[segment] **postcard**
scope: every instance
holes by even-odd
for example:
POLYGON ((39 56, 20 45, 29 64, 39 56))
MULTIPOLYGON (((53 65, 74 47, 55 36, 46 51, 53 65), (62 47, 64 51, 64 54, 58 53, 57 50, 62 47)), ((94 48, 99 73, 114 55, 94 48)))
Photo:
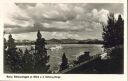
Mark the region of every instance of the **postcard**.
POLYGON ((90 81, 127 81, 127 0, 110 0, 106 1, 100 0, 94 1, 96 0, 89 0, 85 1, 81 0, 77 1, 78 0, 68 0, 64 1, 54 0, 48 0, 44 1, 38 0, 21 1, 15 0, 3 0, 0 4, 1 4, 0 9, 1 7, 0 15, 1 27, 0 34, 1 32, 0 51, 1 51, 0 56, 0 80, 5 81, 13 80, 20 81, 18 80, 45 81, 90 81))

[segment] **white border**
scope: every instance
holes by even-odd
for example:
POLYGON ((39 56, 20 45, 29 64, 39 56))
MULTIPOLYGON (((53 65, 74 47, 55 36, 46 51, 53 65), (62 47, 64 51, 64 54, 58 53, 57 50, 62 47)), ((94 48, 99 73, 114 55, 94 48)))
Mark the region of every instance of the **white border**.
POLYGON ((55 81, 127 81, 127 60, 128 62, 127 57, 128 59, 127 52, 127 0, 1 0, 0 3, 0 29, 1 27, 0 32, 0 80, 18 80, 16 81, 23 80, 21 81, 26 80, 31 80, 31 81, 35 80, 42 81, 42 80, 44 81, 48 80, 46 81, 52 81, 50 80, 55 81), (31 76, 35 75, 44 76, 50 75, 51 76, 58 76, 62 77, 58 79, 58 78, 53 79, 51 78, 33 79, 35 78, 29 79, 31 78, 27 79, 21 78, 18 79, 14 78, 12 79, 6 78, 6 74, 3 74, 3 20, 2 20, 4 16, 3 12, 2 14, 3 9, 7 9, 2 6, 6 5, 4 4, 9 2, 26 3, 124 3, 124 22, 125 20, 124 29, 124 74, 7 74, 10 75, 22 75, 20 76, 24 75, 28 76, 27 75, 31 76))

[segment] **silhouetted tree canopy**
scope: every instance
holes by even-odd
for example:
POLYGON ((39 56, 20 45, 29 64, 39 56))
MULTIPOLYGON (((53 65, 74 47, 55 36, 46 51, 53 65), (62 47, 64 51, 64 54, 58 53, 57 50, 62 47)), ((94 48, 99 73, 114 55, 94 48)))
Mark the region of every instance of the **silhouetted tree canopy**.
POLYGON ((5 38, 4 41, 4 60, 5 70, 8 74, 8 72, 11 73, 9 72, 14 73, 48 73, 50 72, 49 67, 50 69, 50 65, 48 65, 49 59, 49 55, 47 55, 47 49, 45 47, 45 40, 46 39, 42 38, 42 36, 39 30, 38 29, 37 38, 35 44, 35 50, 32 46, 28 51, 27 47, 26 50, 24 52, 20 49, 17 49, 16 46, 15 41, 10 33, 9 37, 7 42, 5 38))
POLYGON ((35 44, 35 55, 34 53, 35 59, 35 65, 34 69, 36 73, 48 73, 50 65, 46 64, 49 62, 49 56, 47 54, 47 49, 45 47, 45 43, 46 45, 45 40, 46 39, 42 38, 42 36, 39 30, 38 29, 37 38, 35 44))
POLYGON ((8 48, 6 53, 5 54, 5 65, 7 65, 8 71, 10 71, 14 73, 20 73, 22 70, 22 59, 20 55, 17 51, 16 45, 15 44, 15 40, 13 39, 11 34, 10 34, 8 39, 7 48, 8 48))
POLYGON ((100 68, 100 72, 107 73, 123 73, 123 61, 124 57, 123 59, 124 53, 123 49, 124 47, 123 48, 124 44, 123 46, 124 42, 123 44, 124 38, 124 21, 121 16, 122 15, 119 15, 117 20, 115 19, 114 14, 109 14, 108 17, 108 22, 106 26, 103 26, 103 34, 104 44, 103 44, 105 51, 110 58, 102 62, 104 63, 101 63, 101 66, 105 66, 103 65, 107 66, 105 67, 100 68))
POLYGON ((104 44, 104 48, 110 48, 116 46, 123 45, 123 33, 124 27, 123 29, 124 23, 124 22, 120 14, 118 17, 118 20, 115 19, 114 14, 110 13, 112 14, 108 15, 108 19, 107 24, 106 26, 103 26, 103 34, 104 44))
POLYGON ((66 53, 63 53, 62 60, 62 62, 60 66, 60 71, 61 71, 68 68, 68 60, 65 54, 66 53))
POLYGON ((33 55, 29 53, 28 49, 26 47, 26 49, 23 56, 23 72, 26 73, 33 73, 34 69, 34 64, 33 55))

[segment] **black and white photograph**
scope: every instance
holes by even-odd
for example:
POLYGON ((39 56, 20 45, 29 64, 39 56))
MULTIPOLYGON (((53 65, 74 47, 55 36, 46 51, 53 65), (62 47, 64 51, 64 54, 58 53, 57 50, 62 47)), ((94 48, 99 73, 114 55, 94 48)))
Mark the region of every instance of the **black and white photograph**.
POLYGON ((124 74, 124 3, 12 3, 7 5, 6 5, 4 17, 3 44, 3 73, 8 74, 124 74))

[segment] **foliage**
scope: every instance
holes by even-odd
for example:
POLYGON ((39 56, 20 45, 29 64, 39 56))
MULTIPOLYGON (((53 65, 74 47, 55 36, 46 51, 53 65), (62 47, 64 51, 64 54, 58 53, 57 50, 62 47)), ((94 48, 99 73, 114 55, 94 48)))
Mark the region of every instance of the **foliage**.
POLYGON ((5 66, 8 67, 4 69, 7 69, 9 71, 13 72, 14 73, 20 73, 22 70, 22 59, 18 52, 17 51, 16 45, 15 44, 15 40, 13 39, 11 34, 10 33, 8 42, 7 47, 8 47, 6 52, 5 53, 5 58, 4 56, 5 62, 5 66))
POLYGON ((65 54, 66 53, 63 53, 62 60, 62 62, 60 66, 60 71, 61 71, 68 68, 69 67, 68 64, 68 60, 65 54))
POLYGON ((43 36, 41 35, 40 31, 38 31, 37 35, 37 39, 35 43, 35 50, 32 46, 30 50, 26 49, 24 53, 21 49, 17 49, 16 46, 15 40, 13 39, 11 34, 9 35, 9 39, 7 42, 5 38, 4 40, 4 67, 5 67, 4 69, 5 73, 47 73, 51 72, 49 70, 50 65, 48 65, 49 57, 47 54, 47 49, 45 47, 45 39, 41 37, 43 36))
POLYGON ((117 20, 115 20, 114 15, 115 14, 110 14, 108 17, 108 24, 105 26, 103 26, 103 32, 104 46, 103 44, 105 51, 105 53, 106 51, 109 57, 110 55, 110 59, 104 60, 102 64, 101 62, 101 66, 106 66, 101 68, 100 67, 100 71, 104 73, 123 73, 123 52, 124 54, 123 47, 123 43, 124 37, 123 39, 124 25, 124 21, 121 16, 122 15, 119 15, 117 20))
POLYGON ((77 60, 74 61, 75 66, 76 65, 86 61, 90 59, 91 57, 89 54, 89 52, 83 52, 85 53, 77 57, 77 60))
POLYGON ((34 64, 33 55, 29 53, 28 49, 26 47, 26 49, 22 58, 23 62, 23 73, 33 73, 34 69, 34 64))
POLYGON ((47 49, 45 47, 45 43, 46 45, 45 40, 46 39, 42 38, 42 36, 39 30, 38 29, 37 38, 35 44, 35 52, 34 56, 35 60, 35 65, 34 69, 36 73, 48 73, 50 65, 46 64, 49 62, 49 56, 47 54, 47 49))
POLYGON ((106 26, 103 26, 103 32, 104 46, 105 50, 107 48, 115 47, 113 46, 120 46, 118 45, 123 44, 123 32, 124 28, 123 30, 124 22, 120 14, 118 17, 118 20, 115 20, 114 15, 115 14, 110 13, 112 14, 108 15, 108 21, 106 22, 108 22, 106 26))

